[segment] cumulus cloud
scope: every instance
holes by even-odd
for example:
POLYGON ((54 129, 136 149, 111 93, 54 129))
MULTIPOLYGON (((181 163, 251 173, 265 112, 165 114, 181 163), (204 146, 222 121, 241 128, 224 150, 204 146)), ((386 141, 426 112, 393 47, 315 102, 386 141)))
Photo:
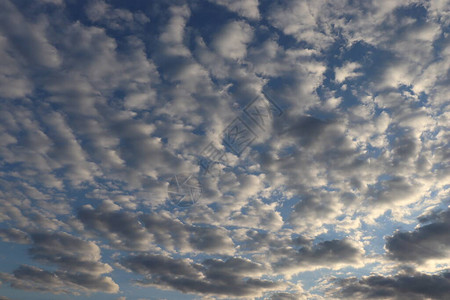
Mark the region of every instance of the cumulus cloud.
POLYGON ((446 210, 422 220, 427 222, 426 224, 422 224, 413 231, 408 232, 398 231, 386 238, 386 248, 388 257, 404 263, 412 263, 421 264, 429 260, 435 259, 439 260, 447 260, 450 254, 449 250, 450 238, 448 234, 450 227, 450 211, 446 210))
POLYGON ((253 35, 253 31, 251 27, 246 23, 242 21, 234 21, 225 25, 221 30, 215 37, 213 43, 214 48, 221 56, 232 59, 238 59, 242 58, 246 55, 247 51, 247 45, 251 40, 253 35))
POLYGON ((70 273, 58 271, 52 272, 41 269, 37 267, 22 265, 11 274, 4 273, 0 273, 0 280, 10 284, 13 288, 31 291, 45 292, 55 294, 72 294, 79 295, 80 292, 89 293, 96 292, 117 293, 119 289, 118 285, 109 277, 103 277, 90 274, 70 273))
POLYGON ((55 271, 48 271, 34 266, 22 265, 11 274, 5 273, 0 273, 0 280, 6 283, 9 283, 11 287, 25 290, 47 292, 55 294, 73 294, 97 292, 117 293, 120 287, 115 283, 111 277, 102 276, 102 274, 111 272, 112 268, 107 264, 101 262, 100 248, 96 244, 62 232, 37 232, 31 234, 32 246, 29 250, 31 258, 44 264, 55 265, 59 268, 55 271))
POLYGON ((106 237, 115 248, 133 251, 146 251, 162 247, 168 250, 185 252, 194 251, 198 251, 207 253, 230 254, 234 254, 234 243, 228 235, 228 231, 221 227, 206 227, 199 225, 186 224, 174 218, 174 216, 167 213, 157 214, 139 214, 128 212, 121 210, 111 210, 103 204, 102 206, 95 210, 92 206, 85 206, 80 209, 78 213, 78 218, 86 229, 98 234, 100 236, 106 237))
POLYGON ((1 13, 0 34, 0 53, 2 53, 2 58, 0 64, 2 70, 0 76, 0 84, 1 90, 0 94, 3 98, 12 99, 25 96, 30 95, 35 86, 26 66, 53 68, 57 67, 61 62, 58 52, 48 39, 46 30, 47 24, 45 17, 34 24, 24 18, 21 12, 9 1, 2 1, 0 4, 1 13))
POLYGON ((326 5, 325 1, 299 1, 294 0, 281 3, 273 3, 268 17, 272 24, 281 30, 286 34, 294 36, 299 41, 305 41, 312 44, 315 47, 319 49, 329 46, 333 41, 333 36, 329 34, 329 25, 321 19, 320 11, 326 11, 325 6, 326 5))
POLYGON ((119 30, 136 27, 136 25, 141 25, 149 22, 150 20, 145 14, 140 11, 133 13, 126 9, 122 9, 114 8, 110 5, 103 1, 90 1, 85 9, 87 17, 92 21, 96 23, 104 23, 108 27, 114 29, 119 30))
POLYGON ((224 6, 231 11, 236 13, 241 16, 251 19, 258 19, 260 18, 260 14, 258 8, 258 0, 248 0, 244 1, 232 0, 215 0, 211 2, 224 6))
POLYGON ((312 246, 304 246, 299 249, 291 248, 285 248, 273 249, 271 252, 275 260, 272 264, 273 268, 277 271, 288 274, 293 274, 307 270, 313 270, 319 268, 341 268, 344 266, 358 266, 362 265, 363 250, 358 245, 351 241, 343 239, 345 240, 334 240, 322 242, 312 246))
POLYGON ((363 74, 359 72, 354 71, 361 67, 358 63, 350 62, 345 63, 342 67, 338 68, 335 69, 335 80, 340 83, 344 81, 348 78, 352 78, 355 77, 360 76, 363 74))
POLYGON ((284 283, 257 278, 264 272, 264 267, 259 264, 253 262, 242 258, 230 258, 226 260, 212 259, 205 260, 201 263, 193 263, 186 259, 175 259, 166 256, 146 254, 124 258, 121 262, 123 266, 135 272, 147 276, 143 279, 136 281, 137 285, 148 286, 152 286, 176 289, 184 293, 194 293, 233 297, 245 296, 250 297, 254 297, 261 296, 263 291, 280 289, 284 283), (233 285, 233 289, 228 288, 233 285))
POLYGON ((416 273, 399 274, 392 276, 371 275, 358 280, 355 278, 342 279, 337 281, 338 289, 333 295, 341 299, 394 299, 398 300, 407 299, 444 299, 450 291, 450 274, 447 272, 435 275, 430 275, 422 273, 416 273))
POLYGON ((100 249, 95 243, 85 241, 65 233, 36 233, 31 236, 33 242, 33 246, 29 250, 31 257, 36 260, 48 264, 53 264, 58 265, 59 268, 77 273, 78 272, 98 275, 111 272, 112 268, 108 264, 102 263, 99 261, 101 257, 100 253, 100 249))
POLYGON ((26 244, 30 243, 30 239, 27 233, 23 231, 13 228, 1 228, 0 231, 0 236, 4 241, 22 244, 26 244))

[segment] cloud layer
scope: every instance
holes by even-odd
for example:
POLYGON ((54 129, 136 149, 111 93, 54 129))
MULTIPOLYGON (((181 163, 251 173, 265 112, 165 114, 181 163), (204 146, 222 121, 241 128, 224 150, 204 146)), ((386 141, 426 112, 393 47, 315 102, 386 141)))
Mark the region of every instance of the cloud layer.
POLYGON ((241 298, 246 299, 443 299, 449 292, 450 220, 449 205, 450 153, 449 149, 450 2, 413 0, 354 1, 300 0, 279 1, 235 0, 126 2, 113 0, 19 2, 0 0, 0 240, 0 258, 6 261, 0 269, 0 295, 33 299, 37 290, 46 297, 112 297, 140 298, 142 289, 166 298, 185 299, 241 298), (193 192, 187 181, 184 191, 170 190, 174 179, 190 177, 198 181, 196 202, 182 207, 171 200, 174 193, 180 199, 193 192))

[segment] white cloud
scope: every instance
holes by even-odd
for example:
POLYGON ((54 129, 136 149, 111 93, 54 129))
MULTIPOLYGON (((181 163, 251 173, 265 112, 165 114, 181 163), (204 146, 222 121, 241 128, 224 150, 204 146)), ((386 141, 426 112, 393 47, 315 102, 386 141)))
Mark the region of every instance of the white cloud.
POLYGON ((211 0, 211 1, 223 6, 224 6, 231 11, 236 13, 241 16, 251 19, 259 19, 260 17, 258 6, 259 5, 258 0, 247 0, 243 1, 239 0, 211 0))
POLYGON ((225 25, 218 34, 214 37, 213 46, 214 48, 221 56, 232 59, 238 59, 242 58, 246 55, 247 51, 247 47, 248 43, 252 40, 253 35, 253 31, 250 25, 242 21, 234 21, 225 25))
POLYGON ((341 67, 335 69, 335 79, 338 83, 342 83, 344 81, 348 78, 352 78, 363 75, 364 74, 360 72, 356 72, 354 71, 361 67, 361 65, 357 63, 353 62, 347 62, 341 67))

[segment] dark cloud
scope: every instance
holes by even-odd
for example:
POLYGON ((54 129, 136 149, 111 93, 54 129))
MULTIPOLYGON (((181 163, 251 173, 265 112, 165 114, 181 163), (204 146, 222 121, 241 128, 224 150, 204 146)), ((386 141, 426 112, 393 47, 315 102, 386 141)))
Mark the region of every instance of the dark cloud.
POLYGON ((210 0, 211 2, 224 6, 229 10, 236 13, 240 16, 245 17, 251 19, 259 19, 260 17, 258 7, 259 4, 257 0, 246 0, 242 1, 234 0, 210 0))
POLYGON ((274 273, 290 275, 312 270, 323 268, 339 269, 348 266, 359 266, 363 264, 364 256, 364 250, 361 244, 349 239, 323 241, 318 243, 313 243, 313 239, 298 235, 278 235, 270 232, 250 230, 244 231, 237 231, 234 237, 239 245, 239 248, 242 253, 255 253, 262 254, 270 265, 274 273))
POLYGON ((118 285, 109 277, 101 276, 101 274, 112 272, 112 268, 107 264, 100 262, 101 257, 100 253, 100 249, 95 243, 83 240, 79 238, 63 232, 36 232, 31 234, 32 246, 29 250, 31 256, 34 260, 46 264, 55 265, 59 268, 55 271, 48 271, 37 267, 24 265, 14 270, 12 274, 0 273, 0 280, 11 285, 11 287, 19 289, 47 292, 57 294, 62 293, 77 294, 81 292, 88 293, 101 291, 108 293, 116 293, 119 289, 118 285))
MULTIPOLYGON (((293 248, 297 249, 301 247, 312 247, 312 239, 303 236, 295 235, 292 236, 288 235, 281 235, 266 231, 250 229, 251 230, 239 230, 235 231, 235 235, 232 237, 236 240, 240 250, 246 253, 250 253, 254 252, 259 253, 268 251, 272 252, 278 249, 285 249, 293 248)), ((279 251, 283 253, 283 250, 279 251)))
POLYGON ((122 9, 114 8, 110 5, 101 0, 96 1, 91 1, 85 8, 86 14, 90 20, 95 23, 103 24, 112 29, 118 30, 133 29, 139 29, 139 25, 145 24, 151 20, 146 16, 142 12, 138 11, 134 13, 126 9, 122 9))
POLYGON ((6 283, 9 283, 11 287, 23 290, 45 292, 55 294, 73 294, 77 295, 81 292, 88 293, 94 292, 117 293, 119 289, 118 285, 109 277, 105 277, 82 273, 72 273, 61 271, 47 271, 36 267, 30 266, 22 265, 11 274, 4 273, 0 273, 0 280, 6 283))
POLYGON ((333 295, 342 299, 375 299, 410 300, 435 299, 446 299, 450 293, 450 272, 445 272, 437 275, 430 275, 422 273, 398 274, 394 276, 385 276, 373 275, 365 277, 359 280, 355 278, 341 279, 337 281, 338 289, 333 295))
POLYGON ((7 242, 10 242, 22 244, 29 244, 31 241, 28 234, 27 233, 17 229, 13 228, 0 228, 0 238, 7 242))
POLYGON ((66 270, 75 273, 80 272, 90 274, 100 274, 112 272, 112 268, 108 264, 102 263, 99 261, 101 257, 100 253, 100 249, 95 243, 86 241, 66 233, 59 232, 57 233, 35 233, 31 235, 33 241, 33 245, 29 250, 31 257, 36 260, 48 264, 54 264, 63 270, 66 270))
POLYGON ((205 260, 201 263, 194 263, 187 259, 174 259, 167 256, 145 254, 141 255, 127 257, 121 260, 121 264, 128 269, 146 277, 135 282, 143 286, 153 286, 163 288, 169 288, 178 290, 184 293, 193 293, 223 296, 261 296, 263 291, 278 289, 282 287, 283 283, 266 280, 258 279, 266 270, 263 266, 246 259, 234 257, 225 260, 213 259, 209 259, 205 260))
POLYGON ((410 232, 401 232, 399 231, 386 238, 386 248, 388 257, 402 262, 423 263, 430 259, 447 259, 450 255, 450 209, 430 216, 422 216, 422 222, 429 222, 429 224, 422 224, 421 226, 410 232))
POLYGON ((158 214, 145 214, 140 216, 140 219, 147 230, 154 236, 155 242, 166 247, 170 249, 189 249, 189 231, 186 225, 169 214, 162 212, 158 214))
POLYGON ((155 274, 161 275, 186 276, 196 278, 200 278, 200 271, 198 270, 200 266, 194 265, 187 260, 183 260, 181 259, 177 260, 167 256, 161 255, 142 254, 137 256, 131 256, 126 258, 121 261, 121 264, 125 267, 137 273, 142 275, 155 274))
POLYGON ((212 227, 207 227, 193 226, 189 228, 191 235, 189 240, 191 244, 195 249, 209 253, 225 253, 232 254, 234 251, 234 245, 231 239, 230 239, 226 230, 222 228, 212 227))
POLYGON ((92 230, 107 238, 113 246, 119 249, 123 249, 139 251, 149 250, 151 245, 152 239, 150 235, 140 223, 135 213, 133 213, 122 211, 112 211, 99 209, 95 210, 92 206, 88 205, 89 206, 83 206, 78 212, 78 217, 79 219, 87 229, 92 230))
POLYGON ((296 273, 307 270, 311 270, 319 268, 339 268, 343 266, 354 265, 359 265, 362 261, 364 251, 356 244, 347 239, 341 240, 332 240, 319 243, 313 246, 304 246, 299 249, 291 247, 285 247, 272 250, 269 254, 273 256, 274 261, 272 264, 273 269, 279 272, 296 273))
POLYGON ((271 295, 269 299, 272 300, 292 300, 305 299, 300 296, 300 294, 296 293, 287 293, 283 292, 281 293, 276 293, 271 295))
POLYGON ((147 214, 139 214, 128 212, 121 210, 110 210, 103 205, 96 209, 90 206, 83 206, 78 212, 78 217, 86 229, 90 230, 108 238, 112 246, 120 249, 138 251, 145 251, 160 246, 172 251, 178 250, 182 252, 193 251, 201 251, 207 253, 232 254, 235 251, 233 242, 224 228, 208 226, 208 227, 191 225, 183 223, 170 214, 166 212, 147 214))

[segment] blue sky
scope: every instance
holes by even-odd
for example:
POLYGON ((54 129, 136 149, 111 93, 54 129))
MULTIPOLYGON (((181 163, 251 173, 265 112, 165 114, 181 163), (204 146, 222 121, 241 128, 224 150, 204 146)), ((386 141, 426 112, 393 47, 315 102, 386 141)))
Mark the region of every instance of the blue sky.
POLYGON ((27 1, 0 0, 0 299, 272 299, 446 299, 450 293, 450 216, 449 201, 450 157, 449 146, 450 4, 449 0, 315 1, 298 0, 276 1, 254 0, 160 1, 51 0, 27 1))

